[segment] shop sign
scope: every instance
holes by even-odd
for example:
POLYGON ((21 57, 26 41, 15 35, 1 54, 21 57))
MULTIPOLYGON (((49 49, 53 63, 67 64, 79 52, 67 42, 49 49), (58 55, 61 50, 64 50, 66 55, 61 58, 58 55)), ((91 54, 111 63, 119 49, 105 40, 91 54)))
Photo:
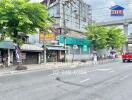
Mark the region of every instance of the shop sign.
POLYGON ((45 39, 48 40, 54 40, 55 37, 54 34, 48 33, 49 34, 45 34, 45 39))
POLYGON ((73 49, 78 49, 78 46, 77 45, 73 45, 73 49))
MULTIPOLYGON (((67 35, 66 40, 66 44, 69 45, 85 45, 90 46, 91 42, 90 40, 77 38, 72 37, 68 37, 67 35)), ((59 44, 64 44, 64 35, 63 37, 62 35, 56 38, 59 40, 59 44)))
POLYGON ((124 16, 124 8, 118 5, 111 7, 111 16, 124 16))
POLYGON ((39 37, 40 41, 44 41, 45 39, 45 33, 44 32, 40 32, 39 35, 39 37))
POLYGON ((40 32, 39 37, 40 37, 40 41, 50 40, 54 40, 55 39, 55 35, 51 33, 48 33, 40 32))
POLYGON ((17 60, 17 62, 21 62, 21 53, 19 45, 14 43, 15 51, 16 56, 17 60))

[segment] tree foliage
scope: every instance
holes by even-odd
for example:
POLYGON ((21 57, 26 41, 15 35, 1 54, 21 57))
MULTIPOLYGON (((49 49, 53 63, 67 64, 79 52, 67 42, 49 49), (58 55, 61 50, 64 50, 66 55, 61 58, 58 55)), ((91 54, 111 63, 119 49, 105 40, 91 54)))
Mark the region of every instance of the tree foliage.
POLYGON ((107 34, 108 36, 107 41, 108 47, 117 48, 123 47, 121 46, 127 42, 127 36, 124 34, 123 33, 122 29, 119 28, 114 26, 115 27, 108 27, 108 31, 107 34))
POLYGON ((5 37, 9 37, 14 40, 18 43, 20 44, 23 41, 20 39, 18 39, 18 33, 21 32, 27 35, 28 34, 38 33, 36 31, 36 29, 41 29, 39 30, 45 31, 47 32, 49 27, 50 27, 53 21, 48 15, 47 8, 46 6, 39 3, 33 3, 29 1, 31 0, 0 0, 0 31, 2 34, 4 40, 5 37))
POLYGON ((97 50, 100 49, 105 48, 107 45, 107 40, 106 40, 108 37, 107 33, 107 29, 105 27, 93 24, 94 25, 89 25, 84 28, 87 30, 86 35, 88 39, 92 41, 92 45, 93 49, 97 50))
POLYGON ((90 25, 88 25, 85 27, 86 31, 86 35, 88 39, 92 41, 92 45, 94 50, 97 50, 111 47, 114 48, 120 48, 125 42, 126 44, 127 38, 124 34, 123 35, 122 29, 115 27, 106 27, 94 24, 90 25))

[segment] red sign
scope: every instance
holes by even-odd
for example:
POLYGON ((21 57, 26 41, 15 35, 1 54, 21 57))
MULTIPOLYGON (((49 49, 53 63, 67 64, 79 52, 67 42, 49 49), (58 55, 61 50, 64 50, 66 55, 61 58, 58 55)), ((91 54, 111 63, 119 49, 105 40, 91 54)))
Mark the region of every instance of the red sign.
POLYGON ((112 14, 123 14, 123 10, 112 10, 112 14))

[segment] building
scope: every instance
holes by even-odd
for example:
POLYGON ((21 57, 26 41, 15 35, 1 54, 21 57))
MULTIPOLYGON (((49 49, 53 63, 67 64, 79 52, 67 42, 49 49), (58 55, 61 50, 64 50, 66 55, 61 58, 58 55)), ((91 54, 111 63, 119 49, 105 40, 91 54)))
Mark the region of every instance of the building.
MULTIPOLYGON (((19 38, 22 38, 25 43, 21 46, 20 47, 21 54, 22 64, 37 64, 41 63, 41 53, 43 52, 43 48, 41 47, 39 47, 34 44, 29 43, 28 40, 28 36, 26 36, 22 34, 20 35, 19 33, 19 38)), ((0 65, 8 66, 12 65, 16 65, 17 63, 16 50, 15 46, 17 45, 10 39, 6 39, 2 41, 0 41, 0 65)))
POLYGON ((91 16, 92 18, 91 6, 83 2, 83 0, 70 0, 72 1, 66 4, 63 4, 63 0, 45 0, 40 3, 48 5, 48 9, 49 15, 57 20, 58 24, 55 24, 54 27, 56 30, 58 34, 56 34, 57 40, 59 41, 59 45, 60 45, 64 46, 65 38, 66 40, 67 54, 66 58, 70 60, 71 59, 73 54, 75 55, 74 59, 77 60, 85 59, 89 59, 90 47, 90 41, 87 40, 83 34, 84 34, 85 30, 84 31, 84 26, 92 22, 91 18, 92 20, 91 16), (74 46, 77 46, 76 50, 75 48, 74 50, 74 46))

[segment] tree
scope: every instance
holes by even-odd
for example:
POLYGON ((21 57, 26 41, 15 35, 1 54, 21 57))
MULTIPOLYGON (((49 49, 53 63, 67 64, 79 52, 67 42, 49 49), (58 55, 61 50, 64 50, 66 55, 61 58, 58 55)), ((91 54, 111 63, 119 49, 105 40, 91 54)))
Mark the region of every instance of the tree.
POLYGON ((91 40, 92 46, 94 50, 97 50, 102 49, 106 47, 107 47, 107 40, 106 39, 108 38, 107 31, 108 31, 107 28, 99 25, 93 24, 89 25, 88 24, 85 28, 87 32, 86 33, 87 38, 90 40, 91 40))
MULTIPOLYGON (((31 34, 37 33, 37 29, 42 30, 40 31, 48 32, 49 27, 51 26, 54 21, 48 16, 48 8, 46 6, 39 3, 33 3, 29 1, 31 0, 0 0, 0 31, 3 40, 4 39, 7 37, 10 37, 16 44, 20 45, 24 43, 24 42, 20 37, 20 33, 22 33, 26 35, 31 34)), ((22 66, 21 66, 18 61, 18 65, 16 69, 20 70, 25 69, 27 68, 22 66)), ((17 47, 19 49, 18 51, 16 48, 16 54, 17 54, 21 52, 18 46, 14 46, 17 47)), ((17 59, 21 61, 21 56, 16 58, 19 58, 17 59)))
POLYGON ((97 50, 107 48, 114 48, 119 49, 117 48, 123 47, 121 46, 127 42, 127 36, 124 34, 123 33, 122 29, 119 28, 114 26, 115 27, 106 27, 94 24, 90 24, 92 25, 88 25, 85 27, 86 31, 86 35, 88 39, 92 41, 92 45, 94 50, 97 50))
POLYGON ((39 29, 43 31, 47 32, 49 27, 50 27, 53 21, 48 15, 47 8, 46 6, 39 3, 35 3, 29 2, 31 0, 0 0, 0 31, 2 35, 3 39, 7 37, 9 37, 13 40, 20 45, 23 43, 22 39, 19 38, 19 32, 24 33, 25 35, 37 33, 37 30, 35 29, 39 29))
POLYGON ((119 28, 114 26, 115 27, 108 27, 108 29, 107 36, 108 34, 107 43, 108 47, 114 48, 118 48, 123 47, 121 46, 127 42, 127 37, 124 33, 123 35, 123 30, 119 28))

